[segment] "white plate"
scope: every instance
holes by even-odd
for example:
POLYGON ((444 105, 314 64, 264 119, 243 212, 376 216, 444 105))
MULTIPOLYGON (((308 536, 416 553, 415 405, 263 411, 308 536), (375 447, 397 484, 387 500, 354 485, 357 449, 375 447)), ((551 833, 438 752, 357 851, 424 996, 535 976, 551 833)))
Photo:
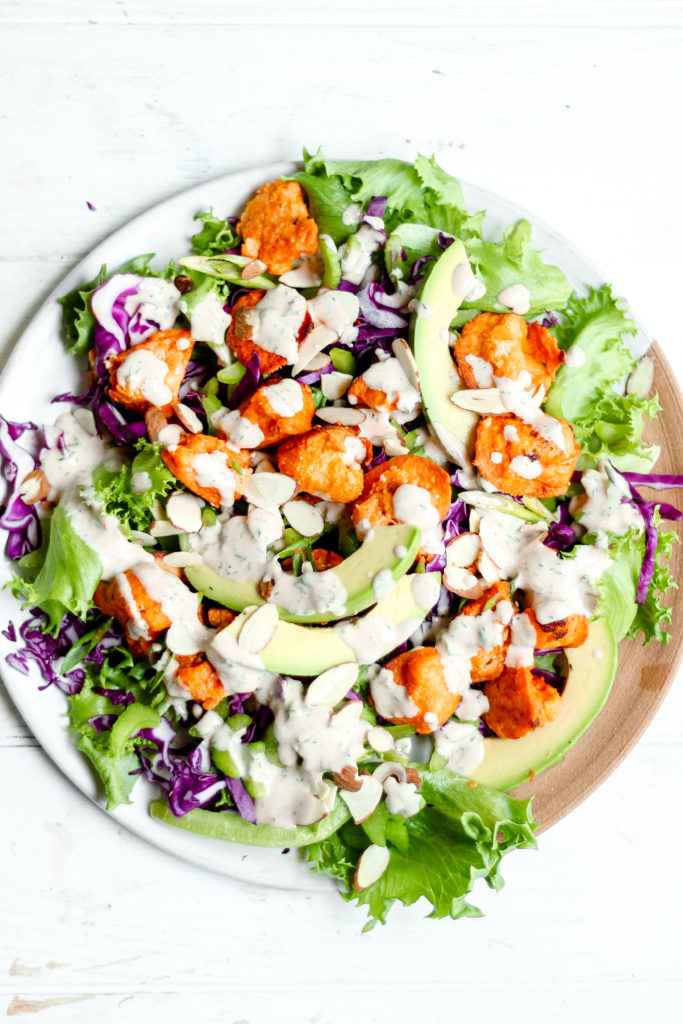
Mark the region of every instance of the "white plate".
MULTIPOLYGON (((56 298, 96 276, 102 262, 112 269, 138 254, 156 252, 159 267, 190 251, 189 237, 199 228, 193 215, 212 206, 221 217, 239 213, 250 193, 261 184, 293 170, 292 164, 274 164, 224 176, 186 191, 153 208, 110 236, 67 275, 47 300, 19 340, 0 379, 0 412, 13 421, 51 422, 63 407, 49 404, 56 393, 83 389, 83 367, 64 352, 61 337, 61 310, 56 298)), ((274 887, 314 890, 328 883, 320 877, 312 875, 293 852, 284 856, 278 851, 231 845, 162 825, 148 816, 147 806, 157 790, 141 779, 133 792, 133 804, 117 808, 111 815, 117 822, 173 855, 232 877, 274 887)), ((23 719, 54 762, 84 794, 104 809, 96 781, 85 758, 77 750, 63 718, 67 702, 55 686, 40 692, 42 680, 34 665, 28 678, 6 664, 6 656, 18 648, 0 634, 0 666, 5 684, 23 719)), ((497 239, 502 228, 524 216, 532 222, 534 245, 545 250, 546 259, 562 267, 574 287, 602 285, 607 278, 563 237, 515 204, 473 185, 462 184, 469 211, 487 209, 486 234, 497 239)), ((19 623, 22 618, 17 602, 4 589, 0 593, 0 621, 19 623)), ((14 565, 3 555, 0 565, 1 585, 14 574, 14 565)), ((636 346, 642 352, 650 345, 641 331, 636 346)))

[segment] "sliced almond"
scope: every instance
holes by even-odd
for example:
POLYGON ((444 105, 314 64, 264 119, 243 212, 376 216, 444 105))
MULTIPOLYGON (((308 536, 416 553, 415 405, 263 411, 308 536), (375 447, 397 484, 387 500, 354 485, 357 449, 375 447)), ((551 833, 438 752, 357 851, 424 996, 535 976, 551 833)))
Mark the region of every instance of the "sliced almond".
POLYGON ((131 530, 131 539, 136 542, 141 544, 146 547, 156 545, 156 539, 148 533, 141 531, 131 530))
POLYGON ((373 749, 379 753, 386 753, 394 747, 394 740, 392 734, 386 729, 380 726, 376 726, 369 729, 366 738, 367 742, 373 749))
POLYGON ((501 571, 486 552, 485 550, 482 550, 477 560, 477 564, 478 570, 486 584, 490 585, 501 580, 501 571))
POLYGON ((174 492, 168 499, 166 507, 166 513, 171 524, 179 530, 189 533, 196 533, 202 528, 202 511, 203 501, 195 496, 184 492, 174 492))
POLYGON ((500 392, 495 388, 465 389, 454 392, 450 397, 452 403, 462 409, 480 414, 503 414, 507 411, 501 399, 500 392))
POLYGON ((355 661, 334 666, 322 673, 311 682, 306 692, 305 702, 310 705, 320 705, 332 708, 342 700, 353 686, 358 678, 359 668, 355 661))
POLYGON ((272 509, 278 508, 288 501, 293 495, 296 489, 296 482, 291 477, 277 473, 261 472, 252 476, 243 495, 249 503, 258 507, 272 509))
POLYGON ((349 765, 344 767, 342 771, 333 773, 333 779, 338 788, 346 792, 356 792, 360 790, 362 785, 363 779, 358 773, 356 765, 349 765))
POLYGON ((296 377, 305 369, 307 369, 312 358, 337 339, 337 333, 321 324, 313 328, 299 349, 297 360, 292 369, 292 376, 296 377))
POLYGON ((485 590, 486 586, 481 579, 465 568, 447 565, 443 577, 442 581, 447 590, 457 595, 471 600, 481 597, 485 590))
POLYGON ((646 399, 652 389, 654 383, 655 367, 655 362, 653 358, 649 356, 644 356, 639 361, 630 375, 626 384, 626 394, 633 394, 642 399, 646 399))
POLYGON ((24 478, 20 487, 19 493, 21 498, 25 505, 33 505, 40 501, 47 499, 50 493, 50 485, 44 473, 41 469, 35 469, 24 478))
POLYGON ((201 421, 194 411, 184 404, 179 402, 172 407, 175 415, 185 429, 191 433, 196 434, 202 432, 203 428, 201 421))
POLYGON ((478 535, 470 532, 466 532, 456 537, 447 545, 446 550, 447 564, 454 567, 464 568, 473 564, 476 560, 481 549, 481 541, 478 535))
POLYGON ((360 788, 356 791, 340 789, 340 797, 346 804, 356 824, 359 824, 368 819, 380 802, 383 792, 382 785, 371 776, 365 775, 360 777, 361 781, 360 788))
POLYGON ((181 551, 169 553, 163 556, 163 563, 170 568, 183 568, 204 563, 203 559, 198 553, 181 551))
POLYGON ((149 527, 149 532, 151 536, 156 538, 161 537, 176 536, 188 532, 183 529, 175 526, 167 520, 154 520, 149 527))
POLYGON ((470 508, 469 518, 470 532, 474 533, 478 533, 482 517, 480 512, 474 508, 470 508))
POLYGON ((158 408, 151 407, 146 410, 144 419, 149 439, 154 443, 158 442, 160 433, 168 424, 167 419, 158 408))
POLYGON ((393 435, 387 435, 383 440, 383 446, 386 454, 390 457, 400 456, 408 453, 408 449, 404 442, 398 433, 394 433, 393 435))
POLYGON ((184 656, 191 655, 197 653, 199 648, 196 634, 194 634, 185 626, 181 623, 176 621, 172 623, 167 632, 166 637, 166 645, 173 654, 184 656))
POLYGON ((325 352, 321 352, 312 358, 309 362, 306 368, 307 372, 315 372, 324 369, 330 365, 331 361, 330 357, 325 352))
POLYGON ((352 728, 359 723, 361 717, 365 706, 361 700, 351 700, 339 710, 334 713, 333 717, 336 725, 341 725, 347 728, 352 728))
POLYGON ((241 629, 238 640, 238 646, 249 653, 257 654, 266 647, 273 637, 279 621, 278 611, 276 606, 272 604, 266 604, 259 607, 249 615, 241 629))
POLYGON ((378 781, 381 785, 391 776, 395 777, 400 782, 406 782, 406 769, 400 762, 394 761, 384 761, 372 772, 372 777, 378 781))
POLYGON ((418 367, 410 346, 404 339, 396 338, 392 343, 392 349, 402 368, 410 384, 419 392, 420 390, 420 379, 418 367))
POLYGON ((267 269, 265 263, 257 259, 247 264, 242 270, 241 275, 242 280, 250 280, 262 274, 267 269))
POLYGON ((353 376, 338 371, 334 371, 324 375, 321 379, 320 385, 324 396, 329 400, 333 401, 341 399, 348 389, 353 380, 353 376))
POLYGON ((357 426, 363 423, 366 417, 364 413, 359 410, 346 407, 342 407, 326 406, 316 411, 316 416, 325 422, 337 425, 357 426))
POLYGON ((94 415, 90 409, 82 407, 77 407, 72 414, 75 421, 91 436, 97 436, 97 428, 94 415))
POLYGON ((384 873, 389 865, 390 857, 389 848, 371 844, 363 853, 359 859, 354 878, 354 888, 358 891, 362 891, 376 882, 384 873))
POLYGON ((324 521, 321 512, 315 507, 302 500, 292 500, 285 503, 282 510, 293 529, 303 536, 308 537, 314 537, 320 535, 324 528, 324 521))

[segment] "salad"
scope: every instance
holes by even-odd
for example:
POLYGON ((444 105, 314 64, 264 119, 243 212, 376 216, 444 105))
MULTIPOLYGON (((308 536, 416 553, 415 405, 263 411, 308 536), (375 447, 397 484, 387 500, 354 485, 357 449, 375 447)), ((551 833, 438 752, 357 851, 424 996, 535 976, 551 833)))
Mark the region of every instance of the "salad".
POLYGON ((81 393, 57 394, 54 424, 0 422, 0 451, 9 488, 0 518, 16 573, 9 586, 28 614, 7 625, 11 667, 26 674, 35 663, 46 683, 65 693, 73 739, 99 775, 109 810, 128 802, 140 775, 158 787, 148 812, 160 822, 224 841, 300 851, 312 869, 336 879, 343 897, 368 907, 368 927, 385 920, 393 902, 429 901, 432 917, 478 915, 468 896, 477 877, 498 890, 502 856, 535 845, 531 803, 508 792, 558 762, 600 712, 615 677, 620 639, 667 642, 669 557, 676 534, 661 525, 682 515, 667 502, 645 500, 638 488, 682 486, 683 478, 653 474, 659 450, 643 441, 644 422, 659 411, 651 356, 635 359, 628 346, 636 327, 609 285, 574 294, 562 269, 546 262, 523 219, 490 239, 483 212, 467 212, 459 184, 431 159, 334 162, 317 152, 292 177, 264 183, 240 211, 203 211, 187 253, 161 268, 146 254, 99 275, 62 298, 65 346, 88 374, 81 393))

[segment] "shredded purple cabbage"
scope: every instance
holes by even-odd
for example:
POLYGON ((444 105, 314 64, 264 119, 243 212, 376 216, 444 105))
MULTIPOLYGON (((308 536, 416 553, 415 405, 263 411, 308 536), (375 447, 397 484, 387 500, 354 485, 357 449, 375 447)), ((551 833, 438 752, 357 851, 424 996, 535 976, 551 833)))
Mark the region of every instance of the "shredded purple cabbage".
POLYGON ((252 798, 246 789, 244 784, 241 779, 226 777, 226 787, 230 793, 238 813, 243 819, 256 825, 256 816, 255 807, 252 798))
POLYGON ((421 282, 425 275, 423 268, 435 258, 430 255, 425 255, 415 260, 411 267, 407 281, 411 285, 417 284, 421 282))
POLYGON ((327 366, 319 370, 300 375, 295 378, 300 384, 309 385, 314 385, 319 383, 322 376, 330 373, 334 371, 334 365, 330 362, 327 366))
POLYGON ((558 673, 551 672, 551 671, 535 667, 532 670, 532 674, 542 678, 551 685, 558 688, 564 685, 565 677, 558 673))
POLYGON ((99 686, 92 686, 92 692, 106 698, 112 703, 117 706, 121 705, 126 707, 135 702, 135 698, 134 693, 118 689, 99 686))
POLYGON ((450 236, 443 232, 439 232, 437 238, 437 242, 439 246, 443 251, 450 247, 454 242, 454 238, 450 236))
POLYGON ((89 724, 93 727, 98 734, 111 730, 118 716, 113 713, 94 716, 88 719, 89 724))
POLYGON ((683 475, 667 474, 644 474, 638 473, 624 472, 620 475, 630 484, 646 486, 656 490, 660 490, 673 489, 683 487, 683 475))
POLYGON ((37 462, 26 450, 16 443, 25 431, 38 429, 32 422, 20 423, 9 421, 0 415, 0 458, 2 462, 3 474, 10 487, 10 492, 0 512, 0 526, 8 532, 7 553, 10 559, 15 560, 39 547, 41 540, 40 522, 36 506, 26 504, 20 494, 20 488, 26 476, 36 468, 37 462))
POLYGON ((366 215, 376 217, 383 218, 386 210, 388 200, 386 196, 373 196, 370 200, 368 204, 366 215))
POLYGON ((557 325, 558 319, 556 315, 552 311, 545 309, 545 316, 541 322, 541 326, 546 328, 550 328, 557 325))
POLYGON ((342 291, 350 292, 354 294, 358 292, 359 285, 347 280, 343 278, 338 282, 337 290, 342 291))
POLYGON ((181 817, 191 810, 206 806, 227 786, 227 780, 218 778, 215 772, 210 771, 210 755, 207 743, 201 742, 187 754, 172 746, 177 734, 166 717, 162 717, 160 724, 153 728, 141 729, 137 735, 150 745, 145 749, 139 749, 138 755, 143 767, 142 772, 148 780, 157 783, 164 793, 170 810, 177 817, 181 817))
POLYGON ((576 542, 576 535, 572 527, 568 524, 554 522, 550 524, 548 533, 543 543, 548 547, 558 551, 566 551, 573 547, 576 542))
POLYGON ((372 327, 402 331, 407 329, 409 322, 408 317, 404 315, 394 308, 386 305, 382 300, 387 294, 380 284, 372 282, 358 293, 361 318, 372 327))

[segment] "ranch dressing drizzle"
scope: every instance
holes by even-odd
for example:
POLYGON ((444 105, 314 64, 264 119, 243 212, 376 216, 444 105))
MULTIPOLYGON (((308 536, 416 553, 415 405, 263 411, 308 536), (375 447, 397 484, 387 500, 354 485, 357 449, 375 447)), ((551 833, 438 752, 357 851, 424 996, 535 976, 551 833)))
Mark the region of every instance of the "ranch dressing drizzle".
POLYGON ((387 397, 387 406, 395 406, 400 412, 414 413, 420 403, 420 394, 411 384, 398 358, 391 357, 381 362, 373 363, 362 375, 362 379, 369 388, 383 392, 387 397))
POLYGON ((379 714, 388 719, 393 718, 411 718, 418 714, 418 709, 407 693, 404 686, 396 682, 391 670, 377 666, 373 666, 368 673, 370 681, 370 689, 374 705, 379 714))
POLYGON ((302 684, 297 680, 286 678, 281 684, 280 695, 269 702, 275 712, 274 735, 278 742, 278 754, 284 766, 294 766, 301 760, 303 769, 308 772, 340 771, 349 764, 355 764, 364 751, 363 741, 368 728, 368 723, 360 720, 362 706, 359 701, 357 713, 332 714, 329 706, 308 704, 302 697, 302 684))
POLYGON ((350 467, 362 462, 366 455, 366 451, 365 446, 361 440, 357 437, 347 437, 344 442, 344 451, 342 455, 342 460, 345 465, 350 467))
POLYGON ((483 548, 498 568, 503 579, 511 579, 517 572, 522 551, 530 544, 535 543, 547 533, 547 523, 528 523, 514 516, 494 510, 480 511, 479 534, 483 548))
POLYGON ((161 278, 142 278, 136 293, 126 297, 124 304, 126 311, 140 323, 145 322, 153 322, 148 330, 142 333, 135 332, 135 343, 142 340, 157 330, 167 330, 172 328, 178 316, 181 294, 172 282, 161 278))
POLYGON ((251 312, 253 316, 251 321, 254 325, 252 341, 261 348, 285 359, 287 363, 295 363, 298 355, 297 338, 307 312, 307 302, 297 291, 284 285, 279 285, 267 291, 256 307, 251 312))
POLYGON ((528 371, 522 370, 516 380, 503 377, 494 377, 494 383, 500 394, 501 400, 507 411, 512 413, 531 426, 535 431, 562 451, 566 452, 566 446, 562 426, 559 421, 544 413, 539 407, 539 394, 532 395, 530 391, 532 380, 528 371))
MULTIPOLYGON (((225 312, 223 306, 224 302, 215 291, 211 291, 194 308, 189 318, 191 335, 195 341, 208 343, 213 346, 222 346, 225 340, 225 334, 232 321, 231 315, 225 312)), ((180 303, 180 309, 184 311, 187 309, 187 304, 183 299, 180 303)))
POLYGON ((300 576, 284 573, 278 560, 273 558, 269 564, 264 577, 266 581, 272 580, 273 586, 267 602, 275 604, 292 614, 303 615, 314 613, 329 613, 337 619, 346 613, 347 592, 339 576, 332 569, 321 572, 303 572, 300 576))
MULTIPOLYGON (((519 455, 512 458, 510 465, 511 472, 526 479, 532 480, 538 477, 543 471, 543 466, 540 460, 524 455, 519 455)), ((496 461, 502 461, 501 459, 496 461)))
POLYGON ((386 794, 386 805, 389 812, 393 814, 398 814, 406 818, 411 817, 421 810, 425 802, 418 792, 417 786, 413 783, 400 781, 392 775, 384 781, 383 787, 386 794))
POLYGON ((468 776, 473 772, 483 759, 485 751, 482 737, 476 725, 465 723, 448 722, 440 729, 432 733, 435 747, 437 753, 447 758, 446 767, 456 774, 468 776))
POLYGON ((252 758, 249 771, 249 779, 264 787, 265 793, 254 800, 257 823, 287 828, 297 826, 310 825, 320 820, 330 812, 331 806, 325 796, 330 787, 321 778, 315 778, 298 767, 280 767, 270 762, 261 752, 252 758), (317 796, 313 791, 314 786, 323 796, 317 796))
POLYGON ((521 283, 517 283, 506 287, 499 292, 496 297, 498 303, 519 315, 525 315, 529 310, 531 306, 531 300, 528 288, 521 283))
POLYGON ((623 498, 630 495, 626 481, 623 488, 611 480, 605 473, 592 469, 583 472, 581 481, 588 499, 577 511, 576 518, 587 531, 608 532, 623 535, 631 528, 642 530, 643 526, 642 515, 623 498))
POLYGON ((80 538, 97 556, 102 565, 102 579, 107 580, 143 562, 153 562, 153 556, 139 544, 131 542, 124 535, 115 516, 105 513, 101 507, 88 505, 74 487, 65 493, 59 505, 69 518, 72 529, 80 538))
POLYGON ((140 494, 144 493, 152 487, 151 477, 147 471, 139 471, 133 474, 132 474, 130 483, 131 491, 135 494, 140 494))
POLYGON ((302 388, 295 380, 285 379, 265 388, 262 393, 265 399, 275 414, 280 417, 286 418, 294 416, 304 408, 304 398, 302 388))
POLYGON ((239 410, 229 410, 222 408, 211 415, 211 422, 213 427, 224 435, 229 445, 236 450, 256 448, 264 439, 264 433, 258 425, 240 414, 239 410))
POLYGON ((420 620, 416 618, 406 619, 397 625, 380 615, 369 614, 359 618, 354 622, 344 622, 334 627, 342 640, 353 652, 360 664, 371 665, 388 651, 392 650, 408 639, 420 624, 420 620))
POLYGON ((435 646, 442 659, 446 684, 451 693, 464 693, 471 684, 471 659, 480 651, 490 651, 503 644, 505 626, 509 624, 515 611, 509 601, 500 600, 495 607, 475 616, 457 615, 440 635, 435 646))
POLYGON ((489 388, 493 386, 493 369, 490 363, 486 360, 478 356, 469 353, 465 358, 472 370, 478 388, 489 388))
POLYGON ((196 653, 204 649, 211 641, 215 632, 203 626, 198 617, 200 598, 199 594, 193 592, 173 573, 166 571, 154 562, 133 567, 134 574, 150 598, 161 606, 162 610, 171 623, 167 635, 166 643, 169 649, 175 653, 188 654, 196 653))
POLYGON ((386 242, 386 233, 382 230, 363 222, 357 232, 348 239, 339 249, 340 264, 343 278, 351 283, 359 285, 362 281, 371 263, 373 254, 386 242))
POLYGON ((539 543, 526 548, 522 553, 515 585, 527 591, 531 598, 536 617, 542 625, 565 618, 572 614, 591 615, 595 612, 596 598, 599 592, 597 582, 612 562, 610 554, 594 545, 579 545, 573 558, 561 558, 554 550, 539 543))
POLYGON ((308 306, 309 311, 315 325, 322 325, 333 331, 340 336, 351 328, 359 314, 359 301, 357 295, 347 292, 325 289, 321 289, 315 297, 309 301, 308 306))
POLYGON ((51 488, 49 498, 53 501, 67 488, 90 482, 92 471, 102 463, 113 469, 120 468, 120 459, 117 453, 109 451, 104 443, 96 434, 94 419, 88 410, 77 409, 59 416, 52 427, 46 428, 45 435, 50 447, 40 452, 40 466, 51 488))
POLYGON ((268 547, 283 536, 284 524, 279 513, 269 510, 255 508, 250 510, 247 516, 232 516, 218 520, 213 526, 203 526, 196 537, 194 549, 202 556, 205 563, 221 575, 233 580, 261 580, 270 562, 268 547))
POLYGON ((586 357, 583 349, 577 344, 573 344, 569 349, 565 350, 564 364, 568 367, 573 368, 577 368, 583 365, 586 357))
POLYGON ((116 575, 115 580, 120 594, 124 601, 132 621, 127 624, 127 632, 132 636, 138 639, 150 640, 150 635, 148 626, 142 615, 134 597, 130 583, 125 573, 120 573, 116 575))
POLYGON ((205 452, 194 455, 192 462, 195 474, 197 485, 203 488, 214 488, 219 492, 221 505, 228 506, 232 505, 234 501, 235 481, 234 472, 227 464, 225 452, 214 451, 209 453, 205 452))
POLYGON ((438 512, 433 506, 430 493, 427 489, 411 484, 401 484, 393 494, 393 507, 394 517, 400 522, 415 526, 424 531, 430 530, 439 524, 440 520, 438 512))
POLYGON ((166 378, 170 373, 167 363, 146 349, 132 348, 126 357, 116 370, 116 381, 120 388, 131 392, 139 391, 150 404, 160 407, 168 405, 173 400, 173 393, 165 382, 166 378))
POLYGON ((536 632, 532 623, 528 616, 523 613, 515 616, 511 625, 511 635, 510 644, 506 653, 505 666, 513 668, 532 667, 534 663, 534 650, 536 646, 536 632))
POLYGON ((276 674, 266 670, 260 657, 247 651, 240 647, 235 637, 225 628, 216 634, 205 650, 206 656, 215 669, 228 695, 235 693, 252 693, 258 688, 268 690, 277 678, 276 674))

